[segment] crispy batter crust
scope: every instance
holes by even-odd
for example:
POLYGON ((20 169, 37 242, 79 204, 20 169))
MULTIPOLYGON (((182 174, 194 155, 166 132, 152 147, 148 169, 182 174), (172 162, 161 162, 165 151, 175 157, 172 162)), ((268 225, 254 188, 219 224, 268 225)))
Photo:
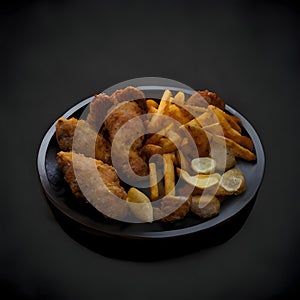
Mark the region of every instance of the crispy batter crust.
POLYGON ((87 121, 96 131, 100 130, 104 122, 107 115, 109 109, 113 107, 116 103, 115 99, 103 93, 94 96, 94 98, 91 102, 89 106, 90 110, 88 115, 87 117, 87 121))
POLYGON ((171 196, 165 196, 163 200, 162 199, 161 212, 166 216, 160 220, 163 222, 174 222, 184 218, 189 211, 190 210, 191 202, 190 198, 185 197, 171 196))
POLYGON ((138 121, 133 123, 132 128, 128 121, 136 117, 143 115, 146 111, 145 97, 144 93, 133 87, 128 87, 122 90, 118 90, 110 96, 102 94, 93 100, 90 107, 90 112, 86 120, 94 126, 102 120, 105 119, 104 124, 109 136, 111 144, 119 130, 125 123, 128 127, 128 130, 123 136, 119 138, 116 144, 117 149, 114 153, 116 160, 118 171, 124 173, 129 178, 131 177, 131 173, 129 172, 127 163, 128 159, 126 150, 129 146, 128 141, 132 135, 141 137, 136 140, 131 147, 129 153, 129 161, 133 172, 140 176, 144 176, 148 174, 148 166, 141 154, 142 143, 143 143, 144 126, 142 121, 138 121), (105 111, 105 115, 103 118, 103 113, 96 112, 99 110, 105 111), (102 103, 104 103, 104 109, 102 107, 102 103), (106 109, 111 105, 109 110, 106 109))
POLYGON ((205 91, 198 91, 191 96, 187 101, 187 104, 197 106, 203 107, 207 107, 209 105, 213 105, 223 110, 225 109, 225 103, 221 98, 217 96, 217 94, 208 90, 203 90, 205 91))
POLYGON ((93 157, 106 163, 111 164, 111 145, 109 141, 104 137, 103 132, 97 133, 87 122, 83 120, 79 120, 72 118, 68 120, 64 118, 59 118, 56 124, 56 138, 59 146, 61 150, 66 151, 70 151, 72 150, 78 153, 81 153, 89 157, 93 157), (75 129, 76 131, 76 140, 74 143, 74 139, 75 129))
POLYGON ((99 160, 96 160, 92 158, 88 158, 81 154, 77 154, 73 152, 66 152, 60 151, 57 155, 57 164, 64 174, 64 178, 75 196, 80 199, 86 199, 95 207, 105 215, 113 218, 120 219, 124 218, 127 214, 128 209, 125 201, 127 194, 121 185, 115 169, 99 160), (116 199, 113 195, 117 196, 120 199, 116 199), (83 196, 83 194, 81 190, 85 191, 83 196))

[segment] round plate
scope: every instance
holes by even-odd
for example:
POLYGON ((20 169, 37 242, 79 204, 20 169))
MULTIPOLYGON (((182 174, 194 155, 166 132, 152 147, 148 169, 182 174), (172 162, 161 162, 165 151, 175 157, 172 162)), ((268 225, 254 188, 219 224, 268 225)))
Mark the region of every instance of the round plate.
MULTIPOLYGON (((54 208, 62 215, 68 218, 75 224, 98 236, 103 236, 115 238, 120 238, 140 240, 159 240, 173 238, 190 236, 196 233, 204 232, 216 227, 222 226, 243 210, 252 201, 254 202, 263 177, 265 162, 263 147, 257 133, 248 121, 239 113, 226 104, 226 111, 238 117, 242 121, 244 129, 243 134, 250 136, 254 144, 257 162, 249 162, 238 160, 237 166, 244 174, 247 186, 246 191, 240 195, 231 197, 222 204, 219 216, 204 221, 190 212, 183 220, 171 224, 167 224, 156 222, 149 224, 133 224, 106 219, 94 208, 90 204, 81 203, 72 195, 56 163, 56 155, 59 149, 55 136, 55 122, 50 128, 42 140, 38 154, 37 165, 42 188, 47 198, 54 208)), ((74 117, 79 118, 82 112, 94 97, 90 97, 74 106, 65 113, 62 117, 67 118, 74 117)), ((147 88, 148 92, 153 90, 152 98, 159 98, 158 93, 160 94, 167 88, 173 90, 177 89, 163 86, 152 86, 147 88)), ((142 90, 144 87, 137 87, 142 90)), ((190 91, 183 91, 189 94, 190 91)))

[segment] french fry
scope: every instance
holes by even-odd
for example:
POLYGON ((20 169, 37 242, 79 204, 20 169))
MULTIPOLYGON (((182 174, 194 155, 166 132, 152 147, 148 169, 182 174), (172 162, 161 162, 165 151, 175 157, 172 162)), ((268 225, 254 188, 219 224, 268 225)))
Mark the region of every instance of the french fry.
POLYGON ((165 91, 162 97, 158 107, 157 109, 157 113, 153 115, 152 119, 151 120, 149 125, 151 129, 155 127, 155 123, 159 120, 159 115, 161 115, 165 113, 169 107, 170 103, 171 103, 170 99, 172 95, 172 94, 169 90, 165 90, 165 91))
POLYGON ((183 154, 181 150, 177 150, 176 155, 176 166, 181 168, 182 169, 187 171, 191 171, 191 169, 190 164, 186 158, 183 154))
POLYGON ((165 195, 175 195, 175 175, 173 162, 172 155, 170 154, 165 154, 163 155, 164 161, 164 179, 165 195))
POLYGON ((172 130, 170 130, 166 133, 166 137, 170 139, 173 143, 179 144, 181 139, 181 137, 178 133, 171 129, 172 130))
POLYGON ((172 95, 171 91, 169 90, 165 90, 161 99, 161 102, 165 101, 169 102, 172 95))
POLYGON ((158 155, 162 155, 164 152, 163 148, 161 146, 153 144, 147 144, 142 148, 142 152, 148 159, 152 156, 158 154, 158 155))
POLYGON ((146 99, 146 104, 148 111, 149 109, 149 108, 153 107, 157 109, 159 105, 158 104, 157 102, 152 99, 148 99, 147 101, 146 99))
POLYGON ((154 163, 150 163, 149 166, 150 185, 150 200, 153 201, 158 199, 159 197, 159 192, 157 178, 156 164, 154 163))
POLYGON ((182 124, 184 124, 188 122, 194 118, 189 112, 182 107, 175 104, 170 104, 169 108, 166 110, 164 114, 169 116, 177 121, 182 124))
POLYGON ((147 139, 146 144, 158 144, 162 136, 165 136, 167 132, 173 128, 174 124, 175 123, 170 123, 169 125, 152 135, 151 137, 147 139))
POLYGON ((162 178, 162 180, 158 181, 158 189, 159 197, 163 197, 165 195, 164 180, 164 165, 162 164, 156 164, 156 168, 157 178, 162 178))
POLYGON ((159 146, 163 149, 164 153, 170 153, 176 151, 176 149, 177 149, 175 144, 169 139, 164 137, 162 137, 159 141, 159 146))
POLYGON ((174 103, 180 106, 183 106, 185 101, 185 97, 184 93, 180 91, 181 92, 178 92, 175 96, 173 100, 174 103))
POLYGON ((148 113, 149 113, 157 114, 157 110, 158 112, 157 108, 153 107, 155 106, 150 106, 148 109, 148 113))

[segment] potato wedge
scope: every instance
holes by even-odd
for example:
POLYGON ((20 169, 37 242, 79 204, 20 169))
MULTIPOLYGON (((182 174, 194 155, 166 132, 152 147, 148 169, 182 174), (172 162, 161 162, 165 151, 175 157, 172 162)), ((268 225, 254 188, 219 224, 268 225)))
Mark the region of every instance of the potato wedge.
POLYGON ((214 142, 211 142, 210 157, 212 157, 216 162, 216 170, 223 172, 224 170, 228 170, 236 165, 236 161, 234 153, 232 149, 233 148, 227 147, 225 142, 222 144, 214 142))
POLYGON ((241 122, 238 117, 231 115, 228 114, 222 111, 226 120, 229 124, 231 127, 232 128, 241 134, 242 133, 242 129, 241 126, 242 126, 241 122))
POLYGON ((228 147, 232 148, 232 149, 234 153, 235 157, 241 158, 248 161, 252 161, 256 160, 256 155, 252 152, 249 149, 245 148, 234 141, 228 138, 221 136, 215 135, 213 135, 210 137, 212 142, 214 142, 222 144, 224 143, 224 139, 227 146, 228 147))
POLYGON ((231 139, 240 145, 250 150, 251 152, 253 149, 253 145, 252 141, 249 137, 245 136, 243 136, 237 131, 231 127, 231 126, 224 115, 224 112, 218 108, 214 106, 210 105, 209 109, 213 110, 217 116, 222 127, 224 132, 224 136, 231 139))
POLYGON ((131 187, 128 192, 126 200, 133 214, 140 220, 144 222, 153 222, 153 211, 150 199, 147 196, 137 189, 133 187, 131 187))
POLYGON ((190 125, 190 123, 188 123, 186 129, 187 127, 187 129, 191 135, 197 147, 198 152, 198 156, 200 157, 209 155, 210 147, 210 143, 207 135, 205 131, 198 125, 190 125))
POLYGON ((207 125, 202 127, 203 130, 212 134, 219 135, 224 135, 222 125, 221 127, 220 123, 212 123, 214 124, 207 125))
POLYGON ((242 126, 241 122, 238 117, 231 115, 228 114, 224 111, 217 107, 213 105, 209 105, 208 109, 213 110, 219 119, 219 115, 220 116, 224 117, 229 124, 231 128, 235 130, 240 133, 242 132, 241 127, 242 126))
POLYGON ((206 112, 201 115, 200 116, 196 118, 197 122, 203 127, 203 126, 207 126, 216 123, 220 122, 219 121, 215 113, 211 108, 210 110, 210 106, 209 106, 206 112))

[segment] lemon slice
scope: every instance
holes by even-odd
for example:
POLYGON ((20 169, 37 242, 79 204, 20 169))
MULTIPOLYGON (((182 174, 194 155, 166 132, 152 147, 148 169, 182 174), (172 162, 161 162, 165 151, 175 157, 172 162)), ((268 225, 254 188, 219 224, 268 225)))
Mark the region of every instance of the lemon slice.
POLYGON ((220 184, 220 188, 218 194, 230 195, 235 194, 233 195, 238 195, 244 191, 246 187, 245 182, 244 174, 235 168, 233 168, 224 173, 221 178, 220 184))
POLYGON ((208 175, 199 174, 195 176, 190 176, 190 174, 184 170, 177 168, 177 172, 179 176, 181 176, 184 180, 185 181, 191 185, 203 190, 207 188, 211 188, 215 186, 220 183, 219 182, 221 177, 220 174, 216 173, 208 175))
POLYGON ((213 159, 209 157, 199 157, 201 158, 196 158, 191 161, 191 166, 194 171, 201 174, 209 174, 214 172, 216 167, 216 161, 213 159))
POLYGON ((132 212, 136 217, 142 221, 147 222, 152 222, 153 220, 153 210, 150 199, 147 196, 137 189, 133 187, 129 189, 126 200, 132 212))

